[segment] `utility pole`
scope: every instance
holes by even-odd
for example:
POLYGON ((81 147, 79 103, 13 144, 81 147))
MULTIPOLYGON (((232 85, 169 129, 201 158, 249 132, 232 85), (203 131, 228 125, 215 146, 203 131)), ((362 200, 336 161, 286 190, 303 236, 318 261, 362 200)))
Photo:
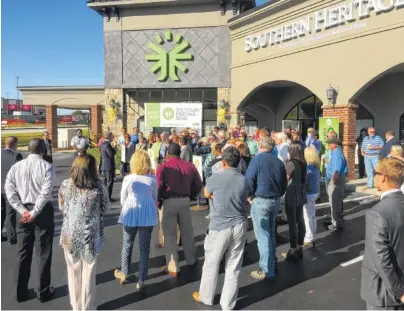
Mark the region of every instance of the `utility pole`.
POLYGON ((15 75, 16 81, 17 95, 17 103, 18 105, 19 97, 19 93, 18 89, 19 83, 19 79, 22 77, 16 76, 15 75))

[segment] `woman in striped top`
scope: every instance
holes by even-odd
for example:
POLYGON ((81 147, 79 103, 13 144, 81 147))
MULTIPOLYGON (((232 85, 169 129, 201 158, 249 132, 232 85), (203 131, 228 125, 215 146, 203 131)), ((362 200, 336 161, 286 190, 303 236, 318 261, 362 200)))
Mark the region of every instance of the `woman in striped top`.
POLYGON ((146 151, 139 150, 135 152, 130 161, 131 174, 124 178, 121 191, 121 200, 122 210, 118 222, 123 225, 123 242, 121 266, 121 270, 115 270, 115 276, 122 284, 126 283, 130 268, 133 245, 137 232, 139 232, 139 245, 140 251, 139 270, 139 274, 137 286, 138 289, 142 288, 148 274, 148 263, 151 239, 153 228, 158 222, 157 197, 157 185, 155 177, 151 173, 151 160, 146 151))

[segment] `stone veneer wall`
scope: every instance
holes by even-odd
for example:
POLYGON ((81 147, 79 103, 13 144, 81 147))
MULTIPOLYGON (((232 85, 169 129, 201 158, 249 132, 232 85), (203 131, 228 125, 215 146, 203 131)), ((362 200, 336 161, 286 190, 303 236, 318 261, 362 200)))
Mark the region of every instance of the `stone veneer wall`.
POLYGON ((113 132, 114 135, 119 135, 122 127, 122 113, 123 93, 123 89, 105 89, 105 108, 103 120, 103 131, 109 131, 113 132), (110 109, 108 105, 109 101, 113 100, 121 105, 120 110, 120 112, 121 118, 113 118, 110 112, 111 107, 110 109))

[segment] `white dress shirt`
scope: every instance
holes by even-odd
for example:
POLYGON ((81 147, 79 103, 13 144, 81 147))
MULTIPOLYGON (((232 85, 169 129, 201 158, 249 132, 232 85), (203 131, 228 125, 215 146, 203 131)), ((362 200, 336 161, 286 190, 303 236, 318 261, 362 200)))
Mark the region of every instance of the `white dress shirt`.
POLYGON ((89 139, 87 137, 83 136, 82 137, 74 136, 71 141, 71 147, 75 147, 79 149, 79 150, 87 148, 89 144, 89 139))
POLYGON ((381 200, 387 195, 393 193, 401 191, 400 189, 394 189, 386 191, 381 194, 380 199, 381 200))
POLYGON ((10 204, 16 211, 22 215, 27 211, 25 204, 33 204, 34 207, 30 213, 34 218, 40 214, 43 208, 51 198, 52 194, 54 179, 54 174, 52 165, 43 159, 42 156, 35 154, 30 154, 26 159, 16 163, 10 170, 6 178, 5 189, 7 198, 10 204))

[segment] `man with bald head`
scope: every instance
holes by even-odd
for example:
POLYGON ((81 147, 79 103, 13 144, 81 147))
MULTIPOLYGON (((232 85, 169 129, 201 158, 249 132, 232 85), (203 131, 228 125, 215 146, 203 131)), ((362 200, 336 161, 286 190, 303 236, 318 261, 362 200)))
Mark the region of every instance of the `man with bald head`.
POLYGON ((11 167, 10 171, 8 172, 5 184, 5 190, 7 198, 10 204, 16 211, 18 216, 17 227, 17 246, 18 250, 17 287, 16 298, 19 303, 28 299, 28 287, 31 269, 33 249, 35 245, 39 270, 39 281, 37 295, 39 301, 43 302, 49 300, 54 294, 54 289, 50 286, 51 277, 52 248, 54 233, 54 210, 51 202, 54 179, 54 174, 52 165, 43 159, 46 148, 44 140, 40 139, 32 139, 29 144, 29 154, 28 158, 20 161, 11 167))
POLYGON ((22 155, 16 152, 18 143, 18 139, 15 137, 7 137, 5 140, 5 148, 1 150, 1 212, 1 230, 3 230, 4 224, 5 222, 6 224, 8 242, 12 245, 16 244, 17 239, 16 230, 16 213, 7 200, 4 188, 6 177, 9 171, 14 164, 22 159, 22 155))

